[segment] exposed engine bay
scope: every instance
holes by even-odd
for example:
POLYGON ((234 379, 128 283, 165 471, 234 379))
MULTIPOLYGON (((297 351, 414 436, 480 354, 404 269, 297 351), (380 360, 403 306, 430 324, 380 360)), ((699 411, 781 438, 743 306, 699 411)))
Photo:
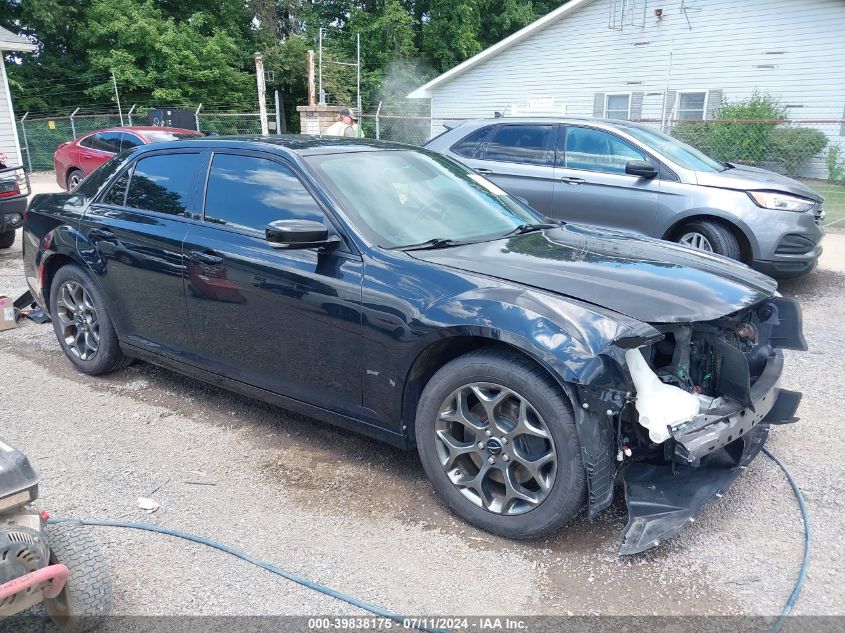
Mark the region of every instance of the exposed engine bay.
POLYGON ((738 312, 707 322, 653 324, 660 336, 624 351, 629 378, 628 391, 601 389, 582 393, 583 410, 606 415, 605 430, 593 437, 612 444, 604 454, 587 455, 587 468, 591 474, 589 508, 591 517, 610 503, 613 491, 601 482, 610 470, 624 483, 630 519, 622 538, 620 553, 630 554, 648 550, 683 527, 709 500, 725 491, 748 463, 762 450, 770 425, 794 422, 801 394, 778 387, 783 367, 783 348, 805 350, 800 308, 794 300, 775 297, 738 312))

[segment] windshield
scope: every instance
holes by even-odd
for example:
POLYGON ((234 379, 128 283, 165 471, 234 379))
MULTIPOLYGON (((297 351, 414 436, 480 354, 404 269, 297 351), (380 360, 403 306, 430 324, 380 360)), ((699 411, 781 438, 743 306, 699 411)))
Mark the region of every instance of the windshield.
POLYGON ((305 159, 342 203, 368 238, 380 246, 391 248, 407 247, 435 240, 473 241, 498 237, 526 225, 542 223, 541 216, 485 179, 446 158, 415 150, 387 150, 310 156, 305 159))
POLYGON ((621 130, 629 134, 675 163, 687 169, 698 171, 711 172, 723 171, 725 166, 697 149, 666 134, 656 130, 631 126, 619 126, 621 130))

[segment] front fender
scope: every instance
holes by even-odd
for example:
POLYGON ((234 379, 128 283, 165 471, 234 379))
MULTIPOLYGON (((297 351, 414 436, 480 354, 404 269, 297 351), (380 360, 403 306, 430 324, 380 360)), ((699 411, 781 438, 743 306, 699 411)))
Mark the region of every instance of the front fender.
POLYGON ((620 376, 614 374, 624 363, 624 351, 617 344, 625 345, 624 341, 639 341, 661 336, 659 332, 648 324, 580 302, 535 290, 503 287, 475 288, 456 296, 441 299, 431 304, 424 314, 425 320, 447 325, 439 331, 439 336, 479 336, 507 343, 534 357, 555 375, 559 382, 584 385, 599 384, 605 385, 618 384, 620 376))

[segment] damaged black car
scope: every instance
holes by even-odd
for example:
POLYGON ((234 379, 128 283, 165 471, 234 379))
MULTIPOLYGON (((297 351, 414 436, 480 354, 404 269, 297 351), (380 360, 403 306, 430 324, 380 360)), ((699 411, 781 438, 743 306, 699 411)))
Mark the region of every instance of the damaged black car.
POLYGON ((731 260, 666 242, 548 220, 479 175, 445 157, 418 148, 363 140, 279 136, 193 139, 140 147, 114 158, 70 193, 35 196, 25 217, 23 251, 26 276, 34 299, 51 315, 59 345, 77 369, 96 376, 141 359, 418 452, 426 473, 441 499, 458 515, 485 530, 511 538, 533 538, 558 530, 585 509, 591 519, 610 505, 615 491, 624 488, 630 516, 619 550, 627 554, 650 549, 682 528, 711 498, 725 490, 763 446, 770 425, 793 422, 801 395, 778 387, 786 349, 805 350, 799 305, 777 293, 775 281, 731 260))

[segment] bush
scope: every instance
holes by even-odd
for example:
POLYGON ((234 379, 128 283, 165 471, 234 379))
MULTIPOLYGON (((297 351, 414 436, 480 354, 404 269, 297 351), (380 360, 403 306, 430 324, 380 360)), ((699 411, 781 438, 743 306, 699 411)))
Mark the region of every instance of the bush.
POLYGON ((786 119, 785 110, 775 99, 767 94, 755 91, 750 99, 724 103, 716 109, 714 118, 726 122, 713 125, 708 141, 713 149, 713 157, 719 160, 755 164, 761 163, 766 157, 766 149, 772 132, 778 124, 786 119))
POLYGON ((776 127, 770 133, 766 149, 768 160, 782 166, 785 173, 789 175, 797 175, 804 164, 821 153, 828 144, 828 136, 820 130, 812 128, 790 127, 776 127))
POLYGON ((840 145, 834 144, 829 148, 826 161, 829 182, 836 184, 845 184, 845 161, 841 160, 842 151, 840 145))

